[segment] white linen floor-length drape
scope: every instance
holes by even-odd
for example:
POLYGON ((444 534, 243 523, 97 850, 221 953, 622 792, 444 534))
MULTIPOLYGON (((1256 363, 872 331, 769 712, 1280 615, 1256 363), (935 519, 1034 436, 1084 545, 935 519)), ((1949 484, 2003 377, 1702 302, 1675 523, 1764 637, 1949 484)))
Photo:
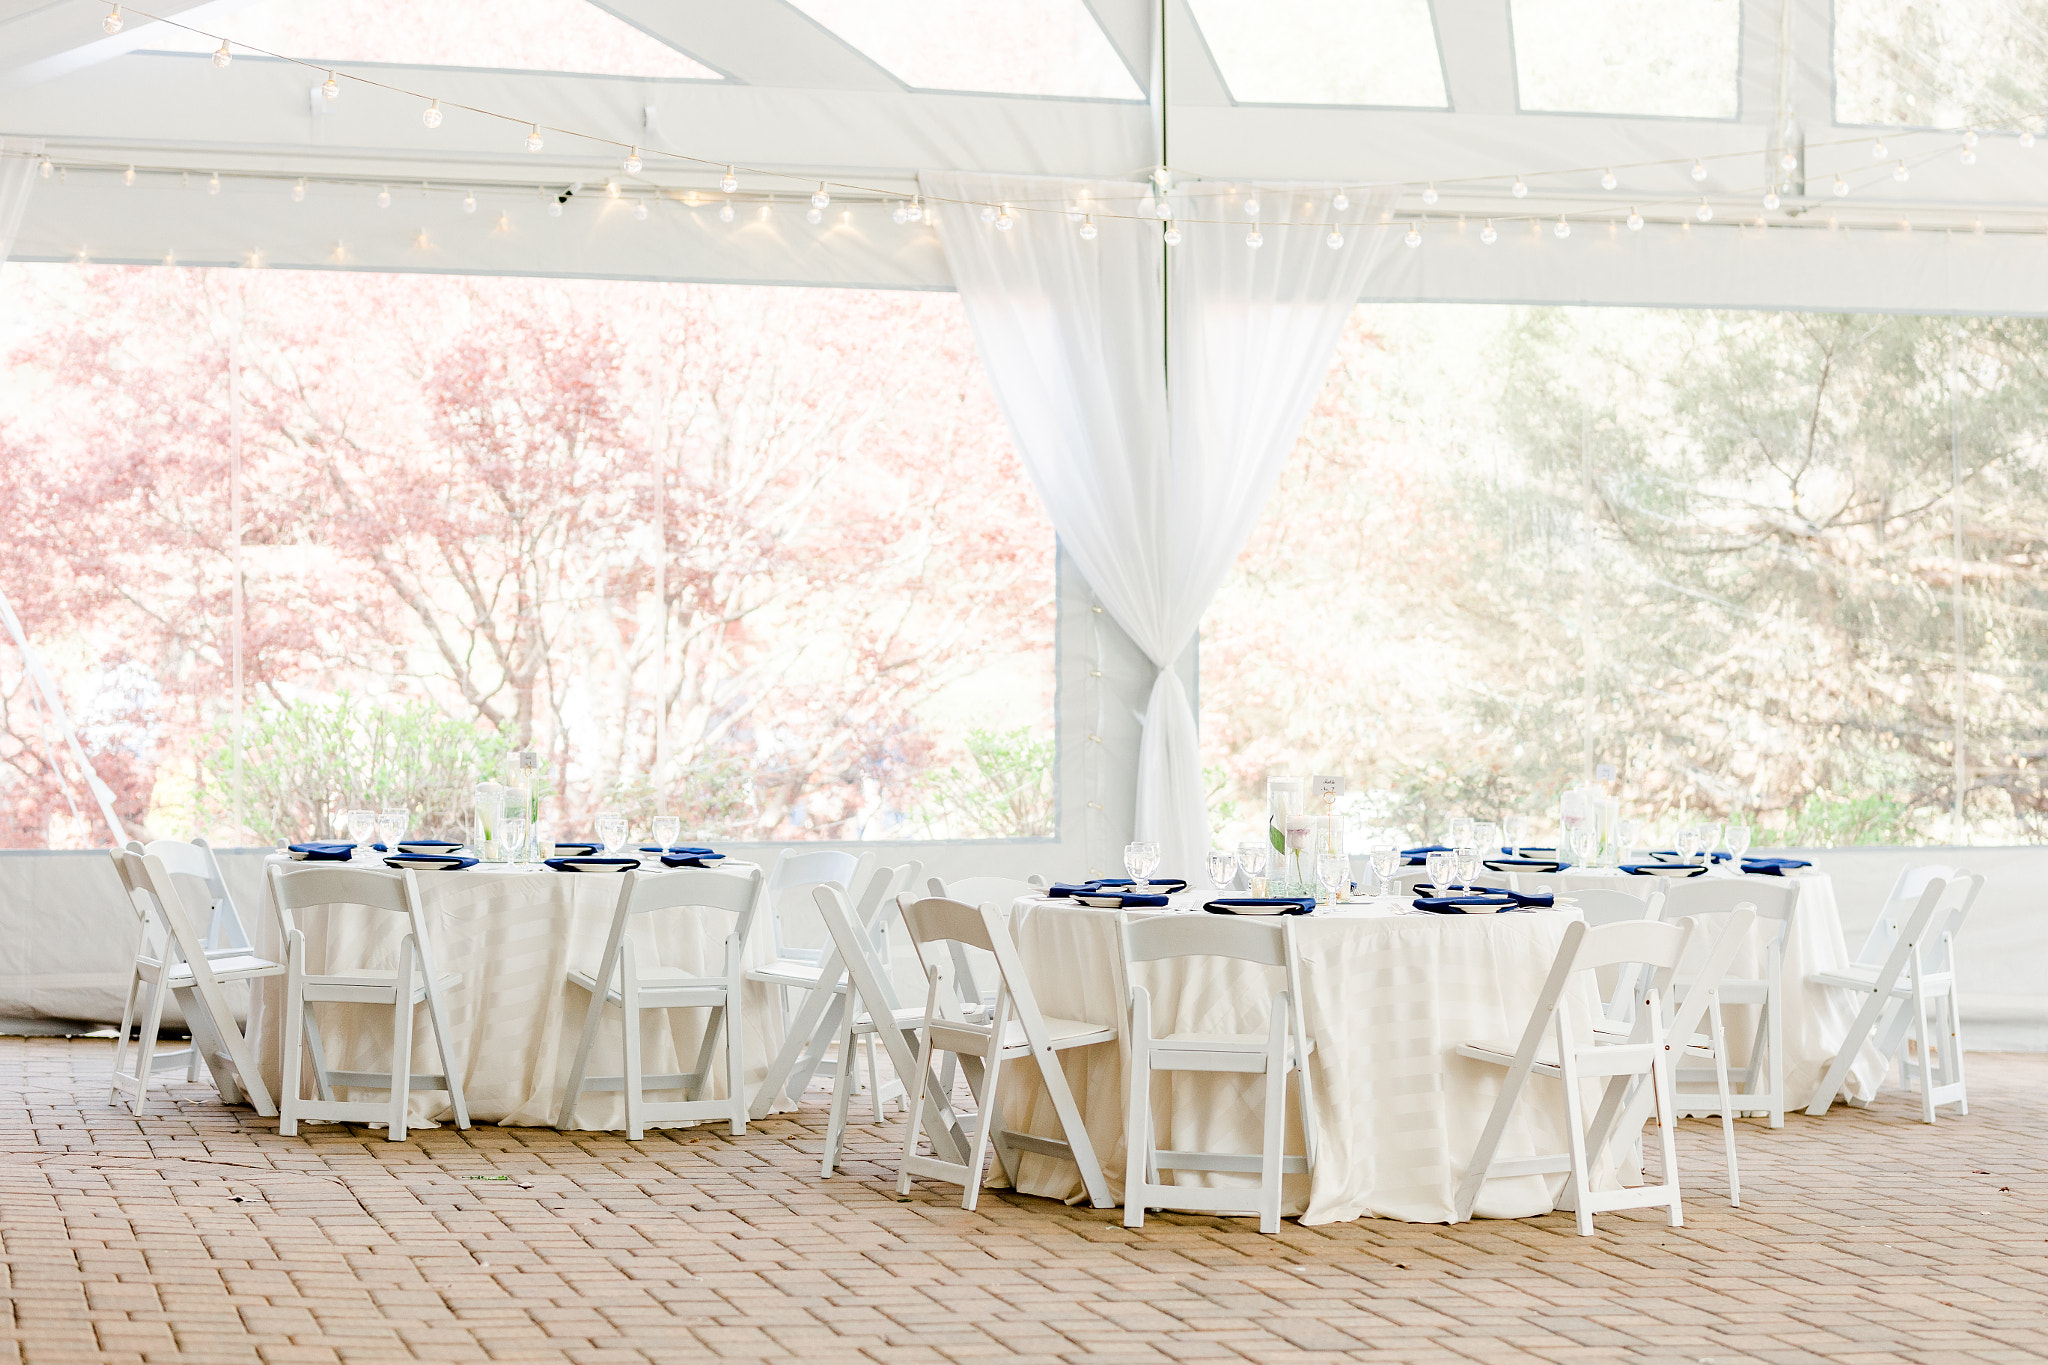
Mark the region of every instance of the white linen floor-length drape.
POLYGON ((1325 244, 1332 215, 1329 187, 1190 183, 1170 195, 1183 240, 1169 249, 1145 183, 929 172, 919 178, 993 388, 1056 533, 1108 610, 1159 670, 1143 720, 1134 822, 1136 836, 1161 843, 1163 873, 1194 878, 1209 842, 1197 719, 1173 663, 1183 653, 1260 513, 1327 370, 1336 339, 1361 292, 1382 232, 1377 220, 1392 194, 1365 195, 1341 216, 1352 224, 1337 250, 1325 244), (1009 204, 1015 224, 1006 231, 981 220, 984 204, 1009 204), (1066 210, 1090 205, 1097 236, 1085 240, 1066 210), (1255 249, 1245 239, 1255 226, 1264 242, 1255 249))

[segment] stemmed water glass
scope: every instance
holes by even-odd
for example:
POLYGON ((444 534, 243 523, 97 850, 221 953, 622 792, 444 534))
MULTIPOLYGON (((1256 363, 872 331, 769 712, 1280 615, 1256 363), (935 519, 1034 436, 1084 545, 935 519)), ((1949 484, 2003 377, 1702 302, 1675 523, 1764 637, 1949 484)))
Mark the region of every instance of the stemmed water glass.
POLYGON ((1253 896, 1264 896, 1268 889, 1266 882, 1269 858, 1267 845, 1258 843, 1240 843, 1236 860, 1246 879, 1248 893, 1253 896))
POLYGON ((350 839, 356 846, 357 851, 367 851, 367 845, 376 831, 377 823, 377 811, 369 809, 352 809, 347 812, 346 822, 350 839))
POLYGON ((1748 825, 1730 822, 1725 828, 1724 839, 1731 853, 1731 868, 1738 873, 1742 872, 1744 855, 1751 844, 1752 831, 1748 825))
POLYGON ((1454 855, 1457 876, 1459 880, 1462 893, 1469 895, 1474 891, 1474 881, 1480 868, 1481 858, 1478 849, 1468 847, 1457 850, 1454 855))
POLYGON ((1316 870, 1322 904, 1335 904, 1341 902, 1350 889, 1350 874, 1351 866, 1349 856, 1342 852, 1323 851, 1317 854, 1316 870))
POLYGON ((653 840, 661 849, 665 853, 678 843, 682 823, 678 817, 666 816, 658 816, 651 821, 651 831, 653 840))
POLYGON ((500 817, 500 841, 505 863, 515 866, 526 861, 527 841, 529 830, 529 818, 525 811, 508 812, 500 817))
POLYGON ((1237 875, 1239 860, 1237 853, 1224 849, 1211 849, 1207 856, 1207 871, 1213 887, 1219 893, 1225 891, 1237 875))
POLYGON ((1617 862, 1626 862, 1642 830, 1642 824, 1639 820, 1623 819, 1616 822, 1617 862))
POLYGON ((1474 841, 1476 821, 1471 817, 1451 817, 1448 823, 1447 841, 1454 849, 1474 846, 1474 841))
POLYGON ((1378 897, 1385 901, 1392 901, 1393 879, 1401 864, 1401 854, 1397 843, 1389 841, 1375 844, 1371 847, 1369 855, 1377 880, 1378 897))
POLYGON ((1675 849, 1681 861, 1689 863, 1695 862, 1699 858, 1703 845, 1703 832, 1696 826, 1688 825, 1678 829, 1674 837, 1675 849))
POLYGON ((1713 862, 1713 852, 1721 839, 1721 826, 1719 822, 1708 821, 1701 824, 1699 832, 1701 841, 1703 862, 1710 867, 1713 862))
POLYGON ((378 839, 389 853, 399 853, 399 842, 405 838, 409 823, 409 810, 403 807, 383 809, 378 815, 376 829, 378 839))
POLYGON ((1439 850, 1426 854, 1425 864, 1430 885, 1435 895, 1447 895, 1455 859, 1451 852, 1439 850))
POLYGON ((1573 866, 1583 868, 1587 865, 1597 842, 1597 832, 1590 824, 1582 823, 1568 828, 1566 832, 1567 843, 1573 866))
POLYGON ((1158 865, 1161 857, 1160 844, 1150 841, 1135 841, 1126 845, 1124 851, 1124 865, 1127 873, 1134 881, 1133 892, 1139 894, 1144 894, 1149 884, 1147 878, 1158 865))
POLYGON ((1483 858, 1498 858, 1503 852, 1501 827, 1494 822, 1482 822, 1475 826, 1474 837, 1475 843, 1483 858))
POLYGON ((1520 857, 1522 848, 1526 843, 1531 822, 1529 817, 1522 815, 1509 815, 1503 821, 1506 842, 1505 846, 1510 856, 1520 857))
POLYGON ((606 855, 615 854, 626 843, 629 826, 627 818, 620 813, 601 813, 594 822, 595 831, 606 855))

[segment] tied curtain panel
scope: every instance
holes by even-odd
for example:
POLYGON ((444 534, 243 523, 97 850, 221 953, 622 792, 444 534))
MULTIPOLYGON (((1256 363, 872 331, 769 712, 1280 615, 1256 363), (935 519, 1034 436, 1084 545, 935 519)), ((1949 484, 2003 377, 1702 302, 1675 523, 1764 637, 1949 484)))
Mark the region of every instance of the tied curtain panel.
MULTIPOLYGON (((1210 843, 1196 717, 1176 668, 1261 510, 1328 369, 1336 341, 1363 288, 1384 230, 1358 227, 1334 250, 1328 244, 1331 186, 1187 182, 1169 196, 1182 241, 1168 248, 1147 183, 927 172, 919 178, 986 369, 1019 451, 1059 538, 1107 609, 1159 670, 1143 718, 1134 824, 1135 837, 1160 842, 1162 872, 1195 877, 1210 843), (1006 231, 982 220, 982 206, 1008 204, 1014 222, 1006 231), (1068 213, 1084 206, 1098 232, 1087 240, 1068 213)), ((1383 190, 1361 196, 1346 217, 1376 225, 1394 196, 1383 190)))

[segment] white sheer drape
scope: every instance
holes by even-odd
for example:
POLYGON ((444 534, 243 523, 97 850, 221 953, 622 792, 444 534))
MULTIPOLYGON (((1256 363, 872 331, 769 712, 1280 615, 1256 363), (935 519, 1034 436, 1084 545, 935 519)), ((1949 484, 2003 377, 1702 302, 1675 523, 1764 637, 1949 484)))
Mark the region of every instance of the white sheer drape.
MULTIPOLYGON (((1172 663, 1184 652, 1257 517, 1325 374, 1334 344, 1364 283, 1381 230, 1352 229, 1340 249, 1328 248, 1329 191, 1295 186, 1192 185, 1172 197, 1183 242, 1166 248, 1144 183, 1075 181, 946 173, 920 177, 956 284, 1017 446, 1063 544, 1113 616, 1160 670, 1145 711, 1134 824, 1138 837, 1160 841, 1164 871, 1195 878, 1208 838, 1196 716, 1172 663), (1003 231, 982 220, 981 204, 1010 204, 1015 226, 1003 231), (1084 239, 1065 209, 1092 204, 1096 238, 1084 239), (1244 210, 1255 192, 1262 211, 1255 221, 1244 210), (1245 237, 1256 224, 1264 245, 1250 248, 1245 237)), ((1354 204, 1343 218, 1376 223, 1388 196, 1354 204)))
POLYGON ((0 264, 4 264, 11 252, 33 186, 42 145, 40 141, 14 138, 0 138, 0 264))

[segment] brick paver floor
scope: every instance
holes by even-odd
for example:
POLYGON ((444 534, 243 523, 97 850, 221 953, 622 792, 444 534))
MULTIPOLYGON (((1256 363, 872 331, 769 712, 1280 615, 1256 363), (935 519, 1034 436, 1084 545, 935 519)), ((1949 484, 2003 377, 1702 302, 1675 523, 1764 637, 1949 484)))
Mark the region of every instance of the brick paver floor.
POLYGON ((1240 1360, 1830 1362, 2038 1361, 2048 1357, 2048 1137, 2043 1125, 2048 1056, 1972 1056, 1973 1114, 1928 1128, 1896 1091, 1866 1110, 1741 1127, 1745 1207, 1725 1204, 1715 1124, 1683 1124, 1681 1158, 1696 1179, 1681 1230, 1646 1212, 1602 1215, 1596 1238, 1577 1238, 1568 1215, 1447 1227, 1368 1220, 1260 1236, 1250 1220, 1156 1214, 1141 1232, 1124 1231, 1117 1215, 989 1192, 973 1215, 933 1185, 898 1203, 891 1178, 894 1126, 854 1129, 847 1175, 818 1178, 823 1096, 736 1139, 702 1129, 651 1133, 646 1141, 536 1129, 430 1130, 393 1145, 371 1130, 316 1124, 294 1139, 198 1086, 176 1085, 138 1120, 105 1104, 110 1042, 0 1039, 6 1130, 0 1134, 0 1244, 5 1276, 0 1361, 695 1361, 722 1357, 820 1362, 1240 1360))

